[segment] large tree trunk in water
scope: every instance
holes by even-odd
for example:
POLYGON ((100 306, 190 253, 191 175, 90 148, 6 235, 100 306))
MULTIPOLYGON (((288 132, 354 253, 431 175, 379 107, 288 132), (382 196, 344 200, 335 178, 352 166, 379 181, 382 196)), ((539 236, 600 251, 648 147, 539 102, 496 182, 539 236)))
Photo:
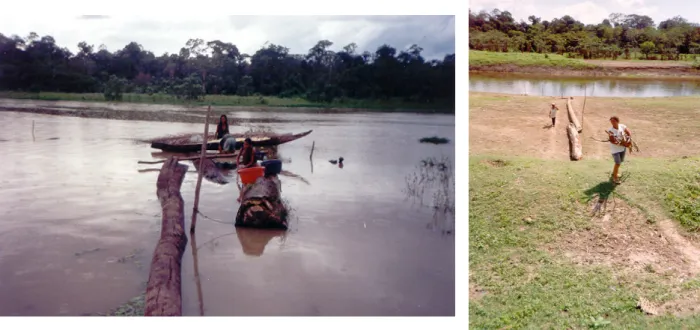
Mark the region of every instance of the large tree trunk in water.
POLYGON ((278 177, 273 175, 268 177, 261 177, 253 184, 244 188, 244 193, 241 199, 241 203, 237 215, 235 225, 239 227, 243 227, 287 229, 287 211, 280 197, 281 187, 281 183, 278 177))
POLYGON ((582 132, 582 127, 578 119, 575 114, 572 104, 572 99, 574 98, 568 98, 567 101, 567 110, 569 122, 573 124, 575 128, 578 133, 582 132))
POLYGON ((576 161, 582 159, 582 147, 580 139, 575 127, 573 123, 569 123, 567 127, 567 134, 569 139, 570 151, 570 160, 576 161))
POLYGON ((145 316, 181 316, 182 312, 181 289, 181 261, 187 242, 187 237, 184 230, 184 202, 180 193, 180 189, 188 166, 179 164, 176 159, 170 158, 164 163, 157 180, 157 195, 162 207, 162 225, 160 238, 153 255, 146 294, 145 311, 145 316))

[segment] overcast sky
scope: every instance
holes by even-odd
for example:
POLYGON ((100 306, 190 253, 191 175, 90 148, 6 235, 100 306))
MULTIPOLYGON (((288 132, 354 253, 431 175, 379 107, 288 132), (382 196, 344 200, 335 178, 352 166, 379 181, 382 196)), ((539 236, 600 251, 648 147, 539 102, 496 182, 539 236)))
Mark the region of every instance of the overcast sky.
POLYGON ((517 20, 521 19, 526 20, 529 15, 539 16, 544 20, 550 20, 554 18, 559 18, 567 14, 580 21, 587 24, 596 24, 608 17, 610 13, 615 13, 647 15, 651 17, 657 25, 662 21, 679 15, 693 22, 700 22, 700 1, 662 0, 471 0, 469 6, 472 11, 478 11, 483 9, 489 10, 496 8, 509 11, 517 20))
POLYGON ((337 50, 350 43, 355 42, 360 52, 366 50, 373 52, 381 45, 385 43, 402 50, 416 43, 424 49, 423 57, 442 59, 446 54, 455 52, 455 25, 454 16, 232 16, 181 18, 156 17, 140 18, 129 15, 113 16, 65 16, 50 18, 18 15, 2 17, 0 21, 0 33, 25 37, 31 32, 35 32, 41 36, 52 35, 59 46, 66 47, 76 54, 78 42, 84 41, 94 45, 96 50, 103 43, 111 52, 120 49, 130 42, 135 41, 158 56, 166 52, 177 53, 190 38, 200 38, 206 41, 218 40, 234 43, 242 53, 254 54, 265 42, 278 44, 289 48, 291 53, 305 53, 321 39, 333 41, 332 49, 337 50))

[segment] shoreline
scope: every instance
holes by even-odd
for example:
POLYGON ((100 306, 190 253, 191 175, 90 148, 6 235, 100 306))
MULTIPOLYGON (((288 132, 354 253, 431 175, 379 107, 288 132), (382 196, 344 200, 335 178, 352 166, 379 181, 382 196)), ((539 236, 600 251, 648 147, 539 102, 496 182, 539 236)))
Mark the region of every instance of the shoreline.
MULTIPOLYGON (((0 99, 0 112, 13 112, 100 119, 193 123, 201 124, 206 116, 207 105, 182 105, 143 103, 76 101, 55 101, 20 99, 0 99)), ((395 110, 352 108, 326 108, 265 106, 263 107, 243 105, 239 106, 222 106, 212 105, 212 111, 224 113, 231 115, 238 112, 279 113, 320 114, 387 113, 428 114, 455 115, 455 112, 448 112, 417 110, 395 110)), ((237 123, 273 123, 294 121, 295 120, 273 118, 235 118, 237 123)), ((216 124, 218 117, 210 118, 210 123, 216 124)))
POLYGON ((221 95, 210 95, 203 100, 187 101, 176 99, 169 95, 125 94, 123 101, 107 101, 100 93, 65 93, 43 92, 38 93, 6 92, 0 91, 0 108, 6 108, 6 102, 63 102, 90 103, 96 108, 134 105, 141 106, 171 107, 192 109, 193 108, 204 108, 210 105, 214 108, 225 109, 229 111, 257 111, 299 113, 347 113, 364 112, 387 113, 422 113, 455 114, 454 106, 447 105, 442 99, 432 104, 410 103, 393 100, 381 101, 359 100, 334 103, 317 103, 295 98, 288 99, 275 97, 245 97, 221 95))
POLYGON ((581 68, 559 67, 539 65, 520 65, 513 63, 508 64, 470 65, 469 70, 470 73, 499 73, 527 75, 546 75, 558 77, 595 77, 614 78, 637 79, 663 79, 686 80, 700 80, 700 71, 688 66, 595 66, 587 68, 581 68))

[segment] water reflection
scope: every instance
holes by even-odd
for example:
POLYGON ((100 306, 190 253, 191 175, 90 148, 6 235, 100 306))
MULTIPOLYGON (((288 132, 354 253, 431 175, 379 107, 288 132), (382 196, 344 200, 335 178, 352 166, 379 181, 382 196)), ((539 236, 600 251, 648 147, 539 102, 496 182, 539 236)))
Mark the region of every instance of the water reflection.
POLYGON ((470 91, 514 94, 524 94, 540 96, 588 96, 611 97, 651 97, 688 96, 700 93, 700 82, 683 80, 658 80, 580 77, 570 78, 545 76, 497 75, 479 73, 481 74, 470 74, 469 79, 470 91))
POLYGON ((246 228, 240 228, 236 227, 236 234, 241 244, 243 253, 248 256, 259 257, 264 253, 265 248, 273 238, 278 238, 282 244, 286 238, 286 231, 282 230, 269 230, 246 228))

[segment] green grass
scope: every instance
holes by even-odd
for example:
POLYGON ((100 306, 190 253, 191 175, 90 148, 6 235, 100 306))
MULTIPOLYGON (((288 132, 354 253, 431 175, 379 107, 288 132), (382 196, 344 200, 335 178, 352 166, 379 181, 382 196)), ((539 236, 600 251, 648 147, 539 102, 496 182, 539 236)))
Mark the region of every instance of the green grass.
MULTIPOLYGON (((669 316, 647 317, 635 307, 639 293, 656 303, 675 299, 679 293, 700 291, 700 278, 692 279, 671 292, 661 279, 663 275, 650 272, 640 273, 633 276, 621 274, 611 267, 576 265, 561 252, 547 253, 542 246, 555 244, 564 234, 591 229, 589 201, 601 195, 612 195, 639 209, 650 223, 660 216, 680 220, 674 209, 677 202, 685 205, 691 211, 698 212, 698 203, 693 204, 688 185, 698 184, 697 175, 700 158, 658 159, 631 158, 622 168, 622 173, 630 175, 626 182, 614 189, 608 182, 612 162, 604 160, 590 160, 575 162, 481 155, 470 157, 469 257, 470 267, 470 284, 485 291, 483 297, 470 300, 470 329, 577 329, 594 328, 627 329, 700 327, 700 316, 677 318, 669 316)), ((683 228, 693 229, 684 223, 683 228)))
POLYGON ((582 60, 569 58, 561 55, 551 54, 526 53, 512 52, 506 53, 469 50, 469 63, 470 67, 490 66, 499 65, 534 66, 558 68, 579 69, 588 69, 597 67, 597 66, 587 63, 582 60))
MULTIPOLYGON (((193 101, 186 101, 167 94, 155 94, 151 95, 130 93, 123 95, 122 102, 154 104, 199 105, 228 106, 282 107, 289 108, 334 108, 347 109, 352 108, 388 112, 395 111, 399 112, 438 113, 454 113, 454 107, 447 102, 423 103, 411 103, 396 99, 386 100, 372 100, 340 99, 330 103, 312 102, 302 98, 285 98, 266 96, 207 95, 203 100, 193 101)), ((107 102, 101 93, 68 93, 46 92, 33 93, 23 92, 0 92, 0 98, 57 101, 107 102)))

